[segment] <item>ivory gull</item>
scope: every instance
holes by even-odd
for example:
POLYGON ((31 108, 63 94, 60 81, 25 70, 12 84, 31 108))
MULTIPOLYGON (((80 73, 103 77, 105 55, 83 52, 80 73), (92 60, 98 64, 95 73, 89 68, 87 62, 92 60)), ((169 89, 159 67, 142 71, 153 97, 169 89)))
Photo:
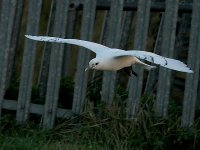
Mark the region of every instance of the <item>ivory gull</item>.
MULTIPOLYGON (((141 61, 139 60, 144 60, 170 69, 182 72, 190 73, 194 73, 193 72, 187 65, 182 62, 178 60, 161 56, 151 52, 142 51, 138 50, 129 50, 127 51, 119 49, 114 48, 110 48, 100 44, 88 41, 81 40, 77 39, 65 39, 56 37, 40 36, 25 35, 27 38, 38 41, 52 42, 61 43, 66 43, 81 46, 90 50, 96 53, 96 57, 91 60, 90 59, 89 65, 86 69, 106 70, 111 71, 116 71, 125 68, 129 68, 133 65, 136 64, 140 64, 144 66, 144 68, 149 70, 156 67, 157 66, 152 66, 141 61)), ((133 74, 137 75, 133 70, 132 71, 133 74)))

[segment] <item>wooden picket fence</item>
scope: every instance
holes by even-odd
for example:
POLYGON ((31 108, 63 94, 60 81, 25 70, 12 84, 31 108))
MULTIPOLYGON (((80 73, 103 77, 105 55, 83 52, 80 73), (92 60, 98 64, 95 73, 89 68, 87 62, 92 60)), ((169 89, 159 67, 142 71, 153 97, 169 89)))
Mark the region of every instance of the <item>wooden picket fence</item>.
MULTIPOLYGON (((182 51, 184 45, 183 34, 186 25, 191 23, 189 38, 189 45, 186 63, 194 70, 194 74, 183 74, 185 81, 182 85, 184 89, 182 117, 182 126, 188 127, 193 124, 197 102, 200 98, 198 94, 199 78, 200 34, 200 0, 194 0, 190 3, 178 2, 178 0, 169 0, 159 2, 151 0, 52 0, 48 2, 44 0, 31 0, 27 1, 21 0, 1 0, 0 3, 0 116, 2 116, 2 109, 12 110, 16 110, 16 119, 18 123, 23 123, 27 121, 30 113, 42 115, 44 128, 53 128, 56 117, 69 117, 74 114, 78 114, 82 113, 86 102, 86 92, 88 80, 88 72, 83 71, 89 62, 91 52, 79 48, 77 59, 76 70, 74 80, 74 89, 72 110, 58 108, 58 97, 61 77, 69 72, 69 66, 73 64, 68 61, 72 55, 70 52, 70 46, 61 44, 53 44, 45 43, 42 56, 42 66, 40 70, 39 80, 41 93, 46 97, 44 105, 31 103, 31 91, 33 84, 34 67, 36 56, 37 42, 25 38, 22 34, 39 35, 39 29, 40 25, 43 21, 41 17, 47 3, 51 3, 48 18, 45 35, 69 38, 74 38, 75 30, 80 30, 80 36, 75 38, 92 41, 95 33, 94 26, 95 22, 98 18, 97 11, 104 11, 104 16, 101 20, 101 31, 99 43, 112 47, 125 49, 128 42, 134 43, 133 49, 146 50, 151 15, 156 12, 160 14, 160 19, 153 52, 169 57, 177 57, 182 51), (17 100, 10 100, 4 99, 5 92, 9 84, 14 64, 14 59, 17 53, 19 42, 23 42, 24 39, 23 56, 21 70, 19 92, 17 100), (24 28, 24 23, 26 27, 25 33, 21 33, 20 29, 24 28), (135 23, 134 30, 131 33, 133 21, 135 23), (178 18, 181 18, 179 22, 179 26, 177 27, 178 18), (26 19, 22 19, 25 14, 27 15, 26 19), (177 47, 174 42, 179 43, 177 47), (80 24, 77 29, 77 22, 80 24), (186 20, 191 17, 191 21, 186 20), (177 28, 179 32, 176 34, 177 28), (135 34, 133 38, 131 34, 135 34)), ((130 77, 127 86, 128 94, 126 112, 127 110, 127 117, 131 118, 135 116, 140 105, 141 95, 152 92, 155 82, 157 83, 155 97, 155 109, 156 115, 163 117, 167 116, 170 93, 174 83, 175 76, 170 69, 160 68, 156 71, 150 71, 144 81, 144 70, 138 66, 133 69, 138 73, 138 77, 130 77)), ((115 92, 115 87, 117 80, 117 74, 113 72, 104 72, 103 75, 101 95, 101 100, 106 102, 108 105, 112 105, 115 92)))

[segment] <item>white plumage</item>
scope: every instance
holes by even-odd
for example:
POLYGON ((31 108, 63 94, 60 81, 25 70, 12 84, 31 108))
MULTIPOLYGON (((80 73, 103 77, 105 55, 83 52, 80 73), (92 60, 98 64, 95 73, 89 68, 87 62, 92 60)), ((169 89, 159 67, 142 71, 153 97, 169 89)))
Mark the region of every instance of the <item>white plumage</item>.
POLYGON ((115 71, 119 70, 123 68, 132 66, 134 64, 142 64, 147 69, 151 69, 156 67, 152 66, 145 63, 139 60, 144 60, 170 69, 182 72, 193 73, 193 72, 187 65, 180 61, 175 59, 169 58, 164 57, 153 53, 144 51, 136 50, 129 50, 127 51, 119 49, 115 49, 107 47, 97 43, 82 40, 74 39, 66 39, 54 37, 42 36, 37 36, 25 35, 27 38, 38 41, 54 42, 59 43, 65 43, 77 45, 88 49, 96 53, 96 58, 92 59, 89 63, 89 68, 93 69, 102 70, 106 70, 115 71))

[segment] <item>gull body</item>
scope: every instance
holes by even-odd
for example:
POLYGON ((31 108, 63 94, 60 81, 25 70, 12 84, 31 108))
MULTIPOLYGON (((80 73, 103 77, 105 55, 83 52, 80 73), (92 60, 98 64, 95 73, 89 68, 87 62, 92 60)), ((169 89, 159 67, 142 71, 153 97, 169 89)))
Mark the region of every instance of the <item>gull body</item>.
POLYGON ((155 68, 155 66, 151 66, 140 61, 140 60, 133 56, 127 56, 125 57, 117 58, 109 57, 99 58, 95 58, 91 60, 90 60, 88 68, 85 68, 87 69, 85 70, 90 69, 109 71, 117 71, 124 68, 129 67, 130 67, 135 64, 139 64, 144 65, 144 68, 150 70, 151 68, 155 68))
POLYGON ((125 67, 129 67, 134 64, 136 63, 136 58, 134 57, 128 56, 130 57, 118 59, 115 59, 111 57, 106 57, 102 59, 100 58, 96 58, 92 59, 89 63, 89 68, 99 70, 116 71, 124 68, 125 67))
POLYGON ((152 66, 141 61, 142 60, 144 60, 170 69, 182 72, 190 73, 194 73, 193 72, 187 65, 182 62, 178 60, 161 56, 154 53, 138 50, 129 50, 127 51, 119 49, 111 48, 105 46, 100 44, 88 41, 81 40, 75 39, 65 39, 56 37, 40 36, 25 35, 27 38, 38 41, 52 42, 61 43, 66 43, 80 46, 88 49, 96 53, 96 57, 94 59, 90 60, 88 68, 85 70, 89 69, 104 70, 112 71, 116 71, 125 68, 130 67, 135 64, 139 64, 143 66, 144 68, 149 70, 153 68, 156 68, 156 66, 152 66))

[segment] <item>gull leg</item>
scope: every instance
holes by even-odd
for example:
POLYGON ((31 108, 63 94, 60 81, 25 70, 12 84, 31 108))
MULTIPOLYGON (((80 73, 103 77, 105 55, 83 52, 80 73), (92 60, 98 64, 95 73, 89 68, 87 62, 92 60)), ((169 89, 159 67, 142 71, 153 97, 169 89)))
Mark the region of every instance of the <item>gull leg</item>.
POLYGON ((138 59, 135 61, 139 64, 143 65, 145 69, 150 70, 156 68, 156 66, 152 66, 147 64, 143 62, 138 59))
POLYGON ((131 65, 131 70, 132 74, 136 76, 137 78, 138 75, 133 69, 131 65))
POLYGON ((133 70, 132 66, 128 67, 123 68, 123 71, 129 76, 131 76, 131 74, 135 75, 137 78, 137 73, 133 70))

